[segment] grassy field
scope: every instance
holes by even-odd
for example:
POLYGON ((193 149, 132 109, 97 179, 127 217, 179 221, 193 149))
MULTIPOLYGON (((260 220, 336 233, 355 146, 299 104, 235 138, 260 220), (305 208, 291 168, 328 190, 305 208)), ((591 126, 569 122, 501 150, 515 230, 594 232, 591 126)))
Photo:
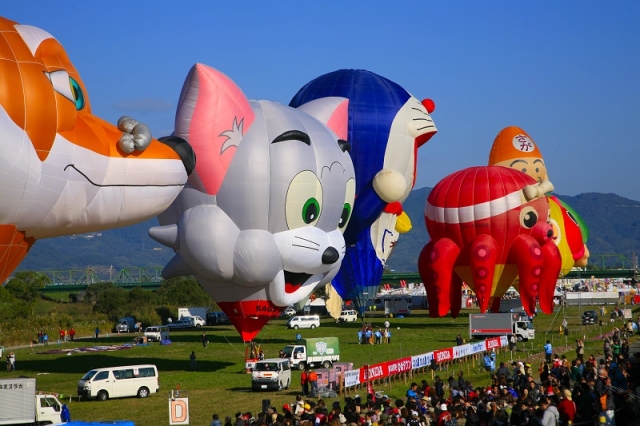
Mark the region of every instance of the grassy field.
MULTIPOLYGON (((251 376, 244 373, 245 346, 232 326, 215 326, 196 330, 171 333, 172 346, 161 346, 157 343, 119 351, 64 354, 40 354, 46 347, 36 347, 16 350, 17 372, 0 374, 0 378, 21 376, 36 377, 38 390, 64 394, 74 420, 133 420, 139 426, 168 424, 168 391, 178 385, 189 397, 191 425, 208 425, 214 412, 223 418, 238 411, 260 412, 262 399, 271 399, 271 404, 279 408, 285 403, 292 403, 299 391, 299 372, 293 372, 291 389, 280 392, 256 393, 250 391, 251 376), (146 399, 128 398, 103 402, 70 400, 68 396, 76 394, 77 383, 81 376, 92 368, 133 364, 154 363, 160 372, 161 391, 146 399), (189 356, 192 350, 197 354, 198 371, 190 371, 189 356), (208 348, 203 348, 200 342, 201 331, 207 332, 210 342, 208 348)), ((341 343, 341 360, 353 362, 355 367, 422 353, 435 349, 454 346, 457 333, 468 338, 468 314, 476 311, 464 310, 458 319, 446 318, 430 319, 425 311, 417 311, 409 318, 391 319, 392 343, 387 345, 357 345, 357 333, 360 323, 336 324, 330 319, 323 319, 321 327, 314 330, 299 330, 303 337, 338 336, 341 343)), ((537 336, 534 342, 520 343, 515 355, 508 352, 500 354, 498 360, 525 359, 536 362, 538 354, 547 339, 552 341, 558 350, 567 341, 572 351, 568 355, 572 360, 575 338, 584 336, 593 337, 612 330, 608 321, 606 327, 580 325, 578 308, 567 308, 564 312, 569 324, 570 335, 566 337, 557 333, 564 313, 560 309, 557 315, 539 315, 534 321, 537 336)), ((283 346, 294 342, 297 331, 285 329, 285 320, 276 320, 269 323, 257 337, 267 357, 275 357, 283 346)), ((131 342, 134 335, 111 335, 58 345, 53 341, 48 349, 120 344, 131 342)), ((469 363, 457 366, 455 370, 438 372, 444 379, 461 367, 476 386, 488 385, 488 374, 476 374, 469 363)), ((404 380, 377 386, 393 397, 402 397, 407 389, 404 380)), ((599 340, 589 340, 586 346, 585 355, 601 352, 602 344, 599 340)), ((385 320, 381 315, 370 319, 374 327, 381 327, 385 320)), ((413 380, 432 379, 426 372, 424 376, 415 376, 413 380)))

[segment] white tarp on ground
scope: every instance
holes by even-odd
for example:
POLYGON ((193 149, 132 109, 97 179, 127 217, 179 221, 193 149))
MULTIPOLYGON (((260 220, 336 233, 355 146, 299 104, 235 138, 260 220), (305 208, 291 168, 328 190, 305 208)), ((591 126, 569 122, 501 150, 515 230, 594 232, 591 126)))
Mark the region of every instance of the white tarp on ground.
POLYGON ((574 306, 582 304, 583 305, 592 305, 615 304, 619 303, 619 292, 566 292, 566 304, 574 306))

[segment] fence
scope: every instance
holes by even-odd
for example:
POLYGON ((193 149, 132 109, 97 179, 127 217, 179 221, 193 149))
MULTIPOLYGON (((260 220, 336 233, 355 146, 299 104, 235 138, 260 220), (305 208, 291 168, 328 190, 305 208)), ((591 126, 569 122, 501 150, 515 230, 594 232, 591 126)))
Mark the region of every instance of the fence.
POLYGON ((508 336, 501 336, 487 339, 481 342, 471 343, 433 351, 417 355, 371 365, 366 365, 358 369, 341 372, 338 376, 340 393, 354 387, 373 382, 392 379, 400 376, 406 379, 407 374, 412 375, 413 370, 423 370, 430 367, 435 363, 435 367, 447 365, 455 360, 470 359, 474 360, 476 355, 488 351, 492 351, 508 346, 508 336))

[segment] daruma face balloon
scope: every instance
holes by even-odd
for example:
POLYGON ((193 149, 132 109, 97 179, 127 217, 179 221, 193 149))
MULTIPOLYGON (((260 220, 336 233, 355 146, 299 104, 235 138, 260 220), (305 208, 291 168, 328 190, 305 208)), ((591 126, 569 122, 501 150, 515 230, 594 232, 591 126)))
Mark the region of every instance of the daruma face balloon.
POLYGON ((425 221, 431 240, 422 250, 419 260, 419 271, 426 286, 431 317, 444 316, 450 310, 455 317, 460 311, 462 280, 476 292, 482 313, 486 311, 492 298, 498 300, 518 276, 520 293, 525 310, 531 316, 535 311, 536 297, 540 297, 540 305, 544 312, 549 313, 553 310, 553 293, 560 268, 560 253, 551 240, 553 232, 548 220, 549 206, 545 196, 529 200, 525 195, 527 186, 536 184, 533 178, 510 168, 498 167, 473 167, 453 173, 438 183, 429 195, 425 208, 425 221))
POLYGON ((375 297, 380 283, 384 266, 399 233, 408 231, 411 226, 408 217, 403 213, 402 204, 414 186, 416 174, 417 150, 436 133, 437 129, 431 116, 435 106, 431 100, 420 101, 396 83, 370 71, 345 69, 332 72, 316 78, 304 86, 293 98, 290 105, 297 106, 315 99, 337 96, 349 99, 348 139, 353 146, 350 154, 354 164, 356 176, 356 198, 353 215, 345 233, 348 246, 343 266, 333 282, 333 286, 343 299, 353 299, 357 308, 363 311, 367 300, 375 297))
POLYGON ((351 216, 355 191, 354 172, 346 140, 347 100, 343 98, 326 98, 293 108, 266 101, 249 101, 231 79, 214 69, 197 63, 192 69, 183 87, 177 112, 175 135, 190 141, 198 157, 198 163, 185 189, 172 206, 158 218, 163 226, 149 231, 153 238, 175 249, 177 254, 163 272, 164 277, 193 274, 224 311, 246 341, 252 339, 270 318, 277 317, 284 308, 308 297, 317 286, 327 284, 338 271, 345 251, 343 233, 351 216))
MULTIPOLYGON (((500 131, 495 139, 490 152, 489 161, 490 166, 500 165, 518 170, 532 177, 537 183, 528 190, 536 196, 551 192, 554 188, 549 180, 546 166, 539 147, 523 129, 515 126, 509 126, 500 131)), ((571 207, 564 205, 557 197, 551 196, 549 200, 551 210, 550 217, 551 223, 554 228, 554 240, 562 256, 562 274, 567 273, 575 265, 582 266, 586 265, 589 255, 586 245, 588 230, 581 218, 571 207)))
POLYGON ((152 139, 148 127, 128 117, 123 117, 117 127, 104 121, 92 114, 87 89, 61 44, 49 33, 39 28, 0 18, 0 169, 0 284, 7 278, 24 257, 36 239, 87 232, 133 224, 157 215, 173 201, 184 185, 195 160, 188 143, 172 138, 166 144, 152 139))

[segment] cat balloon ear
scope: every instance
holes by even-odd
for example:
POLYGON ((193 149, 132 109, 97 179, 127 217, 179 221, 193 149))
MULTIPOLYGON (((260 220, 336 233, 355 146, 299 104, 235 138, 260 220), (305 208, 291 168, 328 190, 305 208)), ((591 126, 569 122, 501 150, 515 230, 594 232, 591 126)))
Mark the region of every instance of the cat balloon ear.
POLYGON ((349 99, 341 97, 326 97, 313 100, 296 108, 312 116, 326 125, 337 135, 339 139, 348 140, 348 107, 349 99))
POLYGON ((211 195, 216 195, 223 181, 237 147, 243 136, 247 132, 255 117, 254 113, 247 98, 237 85, 223 73, 203 64, 196 64, 191 69, 185 81, 180 96, 176 115, 174 135, 187 140, 195 152, 197 161, 194 172, 189 178, 189 182, 197 189, 211 195))

